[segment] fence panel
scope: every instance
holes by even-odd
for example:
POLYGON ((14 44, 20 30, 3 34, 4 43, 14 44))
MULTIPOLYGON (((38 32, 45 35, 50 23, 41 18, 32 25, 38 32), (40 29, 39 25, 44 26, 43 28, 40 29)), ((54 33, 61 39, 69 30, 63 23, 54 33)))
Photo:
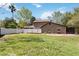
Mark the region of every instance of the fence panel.
POLYGON ((12 34, 15 33, 13 34, 18 33, 41 33, 41 29, 11 29, 1 28, 0 34, 2 35, 7 34, 12 34))
POLYGON ((1 33, 2 35, 5 34, 10 34, 17 33, 17 29, 8 29, 2 28, 1 31, 0 35, 1 33))
POLYGON ((23 30, 24 32, 22 33, 41 33, 41 29, 25 29, 23 30))

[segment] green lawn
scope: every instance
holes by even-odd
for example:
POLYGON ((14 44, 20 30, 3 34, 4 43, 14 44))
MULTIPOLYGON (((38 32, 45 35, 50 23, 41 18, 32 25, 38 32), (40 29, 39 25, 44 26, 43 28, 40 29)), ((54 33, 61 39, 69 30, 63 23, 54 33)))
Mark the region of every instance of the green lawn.
POLYGON ((5 40, 1 40, 0 43, 0 55, 5 55, 3 56, 9 55, 14 56, 16 55, 19 56, 17 55, 22 56, 24 55, 29 56, 79 56, 79 36, 50 36, 43 34, 14 34, 12 35, 7 35, 2 38, 5 40))

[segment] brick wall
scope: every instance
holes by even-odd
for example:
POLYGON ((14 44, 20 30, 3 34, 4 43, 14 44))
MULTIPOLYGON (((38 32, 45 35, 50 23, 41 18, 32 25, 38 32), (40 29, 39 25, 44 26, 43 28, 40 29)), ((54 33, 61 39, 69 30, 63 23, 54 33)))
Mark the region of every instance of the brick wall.
POLYGON ((66 27, 60 25, 52 24, 48 24, 42 27, 42 32, 45 33, 55 33, 58 34, 56 33, 61 34, 66 34, 66 27))

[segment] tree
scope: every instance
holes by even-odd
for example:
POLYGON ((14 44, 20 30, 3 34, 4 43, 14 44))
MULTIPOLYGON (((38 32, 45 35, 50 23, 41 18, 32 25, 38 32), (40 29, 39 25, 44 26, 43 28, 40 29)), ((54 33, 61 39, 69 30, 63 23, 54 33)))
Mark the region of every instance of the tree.
POLYGON ((68 26, 79 27, 79 15, 75 15, 77 16, 73 16, 71 20, 69 20, 67 24, 68 26))
POLYGON ((17 24, 15 20, 11 18, 6 17, 4 21, 3 21, 5 29, 6 28, 17 28, 17 24))
POLYGON ((29 10, 23 7, 21 9, 17 11, 16 18, 20 20, 25 20, 25 21, 29 19, 31 19, 32 15, 32 12, 29 10))
POLYGON ((31 17, 30 21, 31 26, 36 19, 33 15, 32 18, 31 17))
POLYGON ((75 8, 74 9, 74 15, 78 14, 79 12, 79 7, 75 8))
POLYGON ((18 27, 20 28, 24 28, 25 25, 26 27, 26 22, 23 20, 19 20, 18 27))
POLYGON ((4 25, 3 20, 0 20, 0 28, 4 27, 4 25))
POLYGON ((62 23, 63 25, 67 26, 67 23, 72 19, 73 15, 71 12, 67 12, 63 14, 62 23))
POLYGON ((49 19, 54 22, 59 24, 63 24, 61 22, 61 20, 63 16, 63 14, 59 11, 54 11, 56 12, 52 13, 52 17, 50 16, 48 16, 48 20, 49 19))
POLYGON ((67 25, 75 27, 79 27, 79 8, 74 8, 73 17, 72 16, 70 21, 69 19, 69 23, 68 21, 67 25))
POLYGON ((28 20, 29 22, 32 17, 32 12, 29 10, 23 7, 21 9, 17 11, 16 16, 16 17, 19 21, 18 25, 20 28, 24 28, 24 25, 25 27, 28 23, 28 20))

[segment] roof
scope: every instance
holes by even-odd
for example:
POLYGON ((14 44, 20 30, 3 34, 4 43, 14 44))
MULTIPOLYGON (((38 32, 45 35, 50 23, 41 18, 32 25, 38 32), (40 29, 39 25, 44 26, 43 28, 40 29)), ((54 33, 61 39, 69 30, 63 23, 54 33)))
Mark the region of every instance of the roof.
MULTIPOLYGON (((47 23, 41 26, 42 27, 48 24, 49 23, 51 22, 48 20, 35 20, 34 23, 40 23, 41 22, 42 23, 44 22, 47 23)), ((52 22, 50 23, 54 24, 66 27, 66 26, 59 24, 52 22)))

